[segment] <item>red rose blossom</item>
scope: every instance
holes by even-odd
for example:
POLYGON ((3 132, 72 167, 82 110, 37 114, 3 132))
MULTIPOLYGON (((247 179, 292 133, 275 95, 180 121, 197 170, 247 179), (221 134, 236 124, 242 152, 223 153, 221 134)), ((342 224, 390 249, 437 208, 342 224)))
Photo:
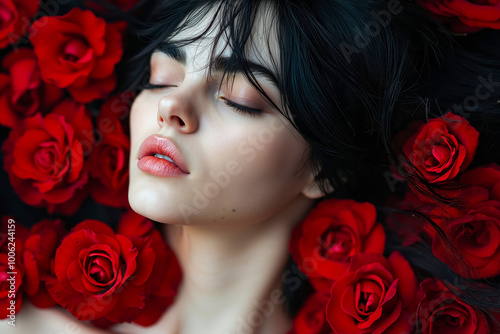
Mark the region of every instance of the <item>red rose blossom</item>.
POLYGON ((31 49, 22 48, 14 51, 7 55, 2 62, 2 69, 9 74, 0 73, 0 111, 0 124, 10 127, 13 127, 18 120, 32 116, 37 112, 47 112, 62 98, 63 94, 62 90, 52 84, 46 83, 41 79, 36 57, 34 53, 31 49))
POLYGON ((75 213, 85 196, 85 192, 80 190, 84 187, 88 179, 87 168, 84 163, 84 156, 93 146, 92 127, 90 116, 84 106, 68 100, 57 105, 52 112, 44 117, 38 114, 21 122, 12 130, 3 146, 4 156, 4 167, 8 174, 14 190, 25 203, 35 206, 46 206, 50 212, 56 211, 67 214, 75 213))
POLYGON ((39 0, 0 0, 0 48, 4 48, 10 44, 16 43, 27 31, 29 23, 38 10, 40 2, 39 0))
POLYGON ((129 108, 132 96, 128 94, 128 106, 120 98, 123 96, 116 96, 108 100, 101 108, 97 121, 97 129, 98 139, 89 161, 90 171, 92 178, 90 185, 90 192, 95 201, 102 204, 114 207, 128 207, 128 188, 130 141, 129 137, 125 133, 120 118, 125 119, 129 112, 129 108))
POLYGON ((416 311, 418 300, 417 285, 418 283, 410 265, 400 253, 394 251, 388 259, 379 254, 358 254, 352 258, 348 271, 336 280, 332 287, 330 300, 327 307, 327 319, 335 333, 341 334, 370 333, 398 334, 411 332, 413 325, 410 319, 411 314, 416 311))
POLYGON ((332 330, 326 319, 326 307, 329 300, 329 296, 320 292, 316 292, 310 296, 309 296, 294 319, 293 324, 293 333, 298 334, 331 334, 332 330))
POLYGON ((419 333, 426 334, 439 333, 474 334, 488 334, 492 332, 488 323, 483 313, 479 310, 467 304, 461 300, 441 283, 432 279, 428 278, 420 284, 424 294, 418 306, 418 317, 420 329, 419 333))
POLYGON ((353 200, 343 200, 331 199, 320 202, 310 213, 306 219, 294 228, 290 246, 292 255, 301 270, 309 276, 311 282, 319 292, 329 293, 332 282, 346 271, 351 257, 362 252, 383 253, 385 245, 385 233, 382 225, 376 222, 376 209, 371 203, 359 203, 353 200))
POLYGON ((447 264, 457 273, 474 278, 485 278, 494 277, 500 274, 500 167, 495 164, 485 167, 479 167, 465 173, 460 179, 461 183, 471 187, 462 190, 458 196, 462 203, 460 208, 446 207, 434 209, 431 215, 434 220, 441 228, 456 247, 457 251, 465 258, 466 262, 458 260, 437 234, 430 231, 433 238, 432 248, 434 255, 447 264))
POLYGON ((156 260, 152 275, 146 286, 146 297, 145 306, 141 313, 133 321, 141 326, 149 326, 156 322, 163 314, 167 307, 171 305, 177 292, 182 279, 182 271, 175 255, 168 245, 165 244, 158 230, 154 228, 152 221, 130 210, 122 215, 117 231, 119 233, 128 236, 132 239, 137 238, 147 238, 151 239, 151 248, 155 249, 156 260))
POLYGON ((431 183, 441 182, 450 180, 466 169, 473 160, 478 143, 479 133, 463 118, 450 112, 440 118, 431 119, 426 123, 414 122, 410 125, 410 129, 397 135, 394 146, 398 150, 402 150, 402 153, 408 158, 410 162, 427 181, 431 183))
POLYGON ((417 0, 417 3, 432 13, 436 18, 445 23, 450 23, 453 31, 459 33, 470 32, 474 32, 484 28, 500 29, 500 0, 487 0, 489 1, 480 0, 417 0))
MULTIPOLYGON (((117 234, 109 227, 100 221, 86 220, 73 228, 72 232, 65 237, 56 252, 55 261, 55 279, 47 280, 48 291, 54 299, 80 320, 94 320, 96 324, 105 325, 133 320, 143 312, 147 304, 155 304, 152 296, 162 288, 164 278, 168 277, 167 270, 172 267, 171 256, 157 230, 152 229, 152 224, 133 225, 134 219, 128 228, 118 228, 123 234, 117 234)), ((144 315, 146 319, 156 321, 156 313, 144 315)))
POLYGON ((46 219, 39 222, 31 227, 29 235, 24 243, 23 261, 26 272, 23 289, 30 298, 30 302, 38 307, 46 308, 58 305, 49 295, 45 285, 45 279, 54 274, 54 260, 55 252, 66 232, 62 221, 46 219))
POLYGON ((63 16, 47 17, 34 22, 30 30, 30 39, 34 47, 35 52, 38 58, 42 77, 46 81, 55 83, 59 87, 67 89, 76 101, 86 103, 95 99, 104 98, 115 88, 116 81, 114 69, 122 55, 122 40, 120 30, 122 25, 114 24, 108 24, 102 19, 96 17, 91 11, 84 11, 78 8, 73 8, 70 12, 63 16))

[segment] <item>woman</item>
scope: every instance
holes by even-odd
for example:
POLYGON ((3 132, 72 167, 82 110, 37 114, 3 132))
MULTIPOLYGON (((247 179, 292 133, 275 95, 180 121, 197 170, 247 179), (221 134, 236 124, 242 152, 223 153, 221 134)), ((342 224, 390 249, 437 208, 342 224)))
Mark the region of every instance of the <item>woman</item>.
MULTIPOLYGON (((394 167, 423 194, 444 203, 449 199, 404 160, 393 159, 400 151, 391 144, 396 133, 407 128, 411 121, 438 116, 474 89, 477 84, 469 78, 492 75, 498 78, 498 60, 474 57, 454 44, 440 26, 411 4, 398 2, 308 1, 151 1, 144 4, 143 11, 147 15, 129 56, 133 66, 124 70, 126 83, 141 90, 131 109, 130 205, 139 214, 161 223, 165 238, 177 256, 183 272, 183 281, 175 301, 153 326, 145 328, 130 323, 111 326, 108 331, 122 333, 285 333, 292 328, 292 315, 303 302, 297 295, 310 287, 301 274, 284 275, 289 256, 288 246, 293 228, 304 219, 319 200, 329 197, 346 198, 382 204, 397 179, 391 178, 390 160, 404 167, 394 167)), ((58 318, 51 330, 101 332, 67 318, 54 310, 42 311, 28 309, 19 314, 17 330, 58 318)), ((491 120, 481 133, 486 143, 491 140, 497 153, 499 146, 492 135, 499 121, 490 117, 500 94, 494 88, 492 94, 480 101, 481 107, 469 112, 470 123, 491 120)), ((433 267, 418 262, 408 251, 407 258, 414 267, 441 278, 449 274, 442 263, 433 267)), ((477 162, 493 153, 477 151, 477 162)), ((388 249, 394 249, 401 241, 388 240, 388 249)))

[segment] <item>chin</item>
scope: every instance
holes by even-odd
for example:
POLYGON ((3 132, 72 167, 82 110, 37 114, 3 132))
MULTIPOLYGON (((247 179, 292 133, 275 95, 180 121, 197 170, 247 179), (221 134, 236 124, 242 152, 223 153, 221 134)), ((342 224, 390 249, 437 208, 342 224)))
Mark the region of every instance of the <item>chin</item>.
POLYGON ((161 191, 158 188, 158 184, 154 185, 144 184, 138 184, 131 182, 129 189, 128 197, 131 208, 137 213, 152 220, 162 223, 170 223, 178 219, 172 216, 176 209, 174 202, 169 194, 165 194, 165 191, 161 191))

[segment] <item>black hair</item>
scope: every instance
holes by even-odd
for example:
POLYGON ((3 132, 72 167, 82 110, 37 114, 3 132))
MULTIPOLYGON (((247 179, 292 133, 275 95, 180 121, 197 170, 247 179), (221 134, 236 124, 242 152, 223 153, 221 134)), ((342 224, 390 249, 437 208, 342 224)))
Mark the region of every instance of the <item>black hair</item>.
MULTIPOLYGON (((496 83, 500 82, 500 61, 499 32, 486 29, 470 38, 451 35, 445 28, 411 2, 394 0, 334 0, 221 1, 145 0, 134 9, 143 16, 131 22, 132 39, 128 41, 127 59, 119 73, 125 75, 120 80, 124 87, 139 89, 148 70, 149 59, 156 46, 183 29, 196 24, 210 8, 217 8, 213 24, 221 27, 215 39, 227 38, 232 52, 229 63, 244 68, 246 77, 264 95, 246 64, 246 51, 256 16, 263 5, 268 5, 274 20, 280 51, 276 63, 282 103, 287 109, 282 112, 310 145, 318 183, 327 192, 330 184, 335 191, 326 196, 346 197, 378 204, 391 192, 388 177, 391 173, 390 165, 400 163, 391 145, 395 134, 407 128, 411 121, 441 116, 449 110, 467 115, 469 122, 481 132, 481 144, 476 154, 475 165, 491 161, 491 157, 500 157, 499 114, 500 86, 487 97, 472 106, 463 103, 465 98, 474 93, 480 76, 496 83)), ((500 308, 498 288, 494 288, 491 281, 481 286, 456 274, 434 257, 427 248, 403 248, 396 241, 387 248, 401 250, 417 271, 457 284, 461 282, 470 286, 465 297, 468 303, 484 309, 500 308)), ((439 202, 448 203, 449 199, 442 196, 414 170, 403 169, 403 176, 420 191, 439 202)), ((302 290, 287 294, 291 315, 297 311, 306 293, 302 290)), ((206 34, 209 29, 182 43, 191 43, 206 34)), ((302 285, 307 292, 311 290, 307 283, 302 285)), ((295 266, 292 261, 288 269, 295 266)))

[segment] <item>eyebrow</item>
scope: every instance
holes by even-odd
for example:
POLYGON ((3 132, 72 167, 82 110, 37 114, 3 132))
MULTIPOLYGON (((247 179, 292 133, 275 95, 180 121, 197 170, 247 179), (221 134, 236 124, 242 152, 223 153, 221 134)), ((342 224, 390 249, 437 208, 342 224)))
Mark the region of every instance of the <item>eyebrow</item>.
MULTIPOLYGON (((154 52, 160 52, 175 60, 185 66, 187 61, 187 57, 185 51, 168 42, 162 42, 155 48, 154 52)), ((244 67, 240 64, 231 64, 230 57, 222 56, 217 56, 213 62, 213 70, 217 72, 244 73, 244 67)), ((245 64, 252 74, 265 77, 267 79, 277 88, 279 87, 279 83, 275 74, 267 68, 259 64, 249 60, 245 60, 245 64)))
MULTIPOLYGON (((219 56, 215 58, 213 65, 213 69, 217 72, 222 72, 226 71, 230 73, 244 73, 244 69, 241 63, 233 64, 230 63, 230 57, 219 56)), ((245 60, 245 63, 250 72, 254 75, 262 76, 269 80, 277 89, 279 87, 278 80, 274 73, 267 68, 259 64, 249 60, 245 60)))
POLYGON ((187 57, 185 51, 176 47, 170 43, 164 42, 162 42, 158 44, 159 45, 155 48, 154 52, 160 52, 172 58, 177 61, 183 65, 186 65, 186 61, 187 57))

